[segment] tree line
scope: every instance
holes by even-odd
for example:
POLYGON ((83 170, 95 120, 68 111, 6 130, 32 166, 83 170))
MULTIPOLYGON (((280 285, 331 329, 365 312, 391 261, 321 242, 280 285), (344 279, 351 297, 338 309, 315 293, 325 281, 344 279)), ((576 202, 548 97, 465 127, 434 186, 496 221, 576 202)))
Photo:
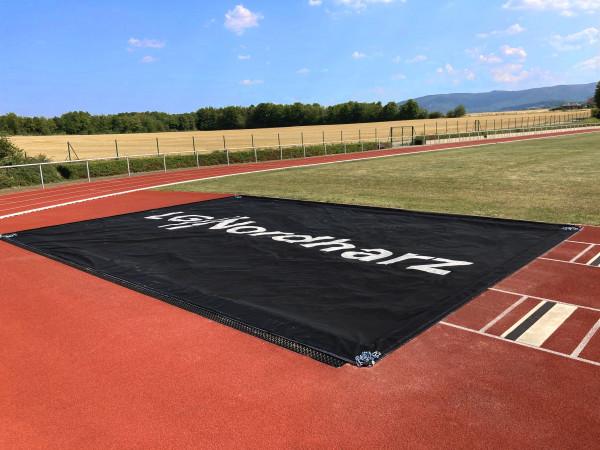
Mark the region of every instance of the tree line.
MULTIPOLYGON (((309 104, 298 103, 288 104, 261 103, 255 106, 229 106, 221 108, 207 107, 199 109, 195 112, 179 114, 170 114, 162 112, 135 112, 104 115, 93 115, 84 111, 71 111, 56 117, 23 117, 11 112, 0 116, 0 134, 9 135, 41 135, 64 134, 70 135, 140 133, 148 133, 172 131, 219 130, 263 128, 311 125, 322 125, 436 118, 445 117, 440 111, 429 111, 420 107, 417 102, 411 99, 401 105, 395 102, 389 102, 383 106, 381 102, 364 103, 352 101, 325 107, 317 103, 309 104)), ((464 106, 460 105, 446 113, 446 117, 460 117, 466 113, 464 106)))

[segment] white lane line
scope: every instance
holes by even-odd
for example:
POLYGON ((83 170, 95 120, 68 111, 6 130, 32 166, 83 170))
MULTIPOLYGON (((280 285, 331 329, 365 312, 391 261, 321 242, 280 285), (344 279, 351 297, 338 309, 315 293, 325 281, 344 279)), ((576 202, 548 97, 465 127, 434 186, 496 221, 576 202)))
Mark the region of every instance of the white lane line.
POLYGON ((556 304, 548 311, 520 336, 516 340, 519 342, 529 344, 535 346, 541 346, 566 320, 577 308, 571 305, 556 304))
POLYGON ((540 257, 536 259, 538 259, 564 263, 566 264, 570 264, 586 266, 587 264, 569 261, 560 260, 556 259, 543 257, 540 257))
POLYGON ((600 242, 597 242, 593 243, 584 241, 568 240, 563 241, 566 242, 582 244, 595 245, 600 245, 600 242))
POLYGON ((600 257, 600 253, 599 253, 591 259, 585 264, 587 265, 592 265, 592 263, 600 257))
POLYGON ((572 353, 571 356, 574 357, 578 357, 579 355, 589 342, 594 335, 600 328, 600 318, 587 334, 577 347, 572 353))
MULTIPOLYGON (((360 161, 372 159, 419 154, 424 153, 488 146, 492 146, 506 143, 510 143, 533 140, 550 139, 567 136, 573 134, 582 134, 587 133, 600 132, 600 129, 592 129, 579 132, 567 132, 550 136, 528 137, 518 138, 505 141, 490 142, 478 141, 475 144, 463 145, 426 150, 417 150, 404 153, 396 153, 367 157, 355 158, 321 163, 303 164, 278 168, 260 170, 248 171, 238 173, 207 177, 196 178, 188 180, 156 185, 148 186, 141 188, 122 191, 63 203, 7 214, 0 216, 0 220, 7 218, 73 204, 140 191, 185 183, 246 174, 272 171, 314 166, 338 163, 360 161)), ((407 146, 407 150, 412 149, 407 146)), ((123 179, 129 179, 129 177, 123 179)))
POLYGON ((542 347, 538 347, 523 343, 511 340, 507 340, 501 337, 490 334, 484 333, 464 327, 446 322, 440 321, 440 324, 463 330, 469 332, 473 333, 490 338, 499 340, 503 342, 509 343, 522 346, 552 354, 593 365, 600 367, 600 363, 593 361, 581 358, 577 356, 570 355, 547 349, 542 347))
POLYGON ((589 250, 595 246, 595 244, 589 244, 589 246, 569 261, 570 262, 575 262, 575 261, 589 250))
POLYGON ((522 296, 522 297, 507 309, 490 322, 478 331, 484 333, 491 327, 504 317, 524 301, 529 297, 525 295, 522 296))
POLYGON ((526 320, 540 308, 546 303, 546 301, 542 301, 532 309, 518 321, 514 324, 501 335, 501 337, 505 337, 509 334, 522 323, 526 320))
MULTIPOLYGON (((526 295, 529 297, 538 300, 553 302, 559 304, 569 305, 574 306, 578 308, 581 308, 590 310, 600 312, 599 308, 585 306, 569 303, 557 300, 540 297, 535 296, 531 295, 526 295)), ((497 288, 489 288, 489 290, 511 294, 517 295, 521 296, 526 294, 499 289, 497 288)))
POLYGON ((357 158, 317 163, 302 164, 291 166, 249 171, 206 177, 195 178, 174 182, 147 186, 90 197, 32 209, 3 215, 0 216, 0 220, 21 215, 84 202, 99 199, 120 195, 151 189, 186 183, 248 174, 290 169, 332 164, 347 162, 351 162, 382 158, 410 155, 433 152, 459 149, 473 147, 478 147, 484 145, 493 145, 491 144, 482 144, 466 146, 416 151, 406 153, 390 154, 357 158))

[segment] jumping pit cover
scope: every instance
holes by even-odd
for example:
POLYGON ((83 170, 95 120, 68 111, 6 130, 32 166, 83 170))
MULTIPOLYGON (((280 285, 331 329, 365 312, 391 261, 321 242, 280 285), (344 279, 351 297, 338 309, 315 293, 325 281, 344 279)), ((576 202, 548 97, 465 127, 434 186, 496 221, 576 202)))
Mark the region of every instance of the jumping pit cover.
POLYGON ((403 210, 236 196, 19 232, 2 236, 4 240, 202 315, 338 367, 346 362, 369 365, 421 333, 484 290, 520 268, 576 232, 578 227, 486 218, 412 212, 403 210))

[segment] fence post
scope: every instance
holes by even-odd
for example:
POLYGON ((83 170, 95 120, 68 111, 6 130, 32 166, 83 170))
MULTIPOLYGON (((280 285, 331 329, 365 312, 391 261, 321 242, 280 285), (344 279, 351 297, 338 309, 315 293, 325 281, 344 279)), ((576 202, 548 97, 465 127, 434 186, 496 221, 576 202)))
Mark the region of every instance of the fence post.
POLYGON ((343 141, 344 147, 344 153, 346 154, 347 153, 346 146, 346 141, 343 141))
POLYGON ((303 132, 301 132, 301 140, 303 148, 303 157, 306 158, 306 149, 303 137, 303 132))
POLYGON ((129 156, 126 156, 127 167, 128 177, 131 177, 130 169, 129 156))
POLYGON ((252 136, 252 146, 254 151, 255 159, 255 163, 257 163, 257 151, 255 147, 254 141, 254 137, 252 133, 251 138, 252 136))
POLYGON ((157 152, 157 154, 160 154, 159 149, 159 145, 158 138, 156 138, 157 152))
POLYGON ((227 148, 226 150, 227 164, 230 165, 229 155, 229 151, 227 148))
POLYGON ((163 159, 164 171, 166 174, 167 169, 166 164, 166 154, 167 153, 163 154, 163 159))
POLYGON ((199 165, 199 159, 198 152, 195 152, 196 158, 197 168, 198 170, 200 166, 199 165))
POLYGON ((278 143, 280 150, 280 159, 283 160, 283 156, 281 144, 280 139, 280 135, 278 132, 278 143))
POLYGON ((193 145, 193 149, 194 153, 196 153, 195 140, 194 136, 192 136, 193 145))
POLYGON ((42 170, 42 166, 43 165, 39 164, 39 169, 41 181, 42 187, 43 190, 45 188, 44 183, 43 175, 42 170))
POLYGON ((91 182, 90 177, 89 166, 89 162, 90 161, 86 160, 86 168, 87 172, 88 182, 91 182))
POLYGON ((117 159, 119 158, 118 147, 117 141, 115 138, 115 143, 116 155, 117 159))
POLYGON ((70 162, 71 160, 70 144, 70 142, 69 141, 67 142, 68 148, 68 158, 70 162))

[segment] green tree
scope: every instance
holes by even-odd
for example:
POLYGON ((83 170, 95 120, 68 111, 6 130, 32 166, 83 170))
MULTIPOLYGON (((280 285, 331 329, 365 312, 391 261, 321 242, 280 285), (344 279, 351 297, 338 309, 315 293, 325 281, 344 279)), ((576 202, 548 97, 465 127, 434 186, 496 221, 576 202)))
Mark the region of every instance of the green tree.
POLYGON ((411 99, 410 99, 400 107, 399 118, 401 120, 413 120, 418 118, 420 112, 420 108, 417 102, 411 99))
POLYGON ((596 106, 596 108, 600 108, 600 81, 599 81, 596 86, 594 97, 593 96, 596 106))
POLYGON ((61 126, 65 133, 70 134, 90 134, 92 122, 91 121, 91 116, 88 112, 80 111, 73 111, 66 113, 61 116, 61 126))
POLYGON ((384 106, 382 107, 381 112, 380 119, 383 121, 391 121, 395 120, 399 112, 399 108, 397 103, 395 102, 389 102, 384 106))
POLYGON ((464 117, 462 116, 466 115, 466 109, 462 104, 457 106, 456 106, 453 111, 453 117, 464 117))

